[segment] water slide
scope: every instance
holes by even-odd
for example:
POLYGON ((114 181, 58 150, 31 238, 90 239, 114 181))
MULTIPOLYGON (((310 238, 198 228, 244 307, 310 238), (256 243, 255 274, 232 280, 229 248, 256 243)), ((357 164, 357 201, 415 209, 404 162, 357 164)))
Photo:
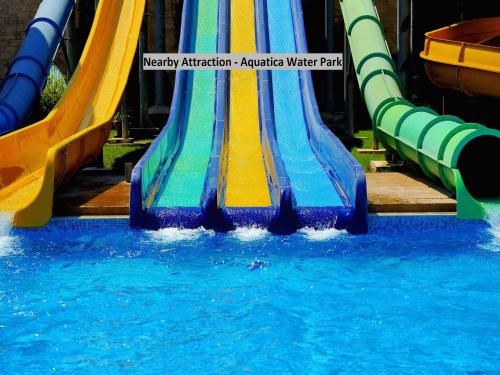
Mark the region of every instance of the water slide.
MULTIPOLYGON (((367 231, 366 214, 367 210, 366 185, 363 169, 342 144, 331 132, 321 120, 314 92, 310 71, 272 71, 270 75, 270 87, 268 95, 272 102, 274 127, 279 151, 289 178, 293 197, 293 211, 297 213, 300 226, 331 226, 332 222, 336 228, 348 230, 355 233, 361 233, 367 231)), ((257 17, 261 18, 258 34, 262 34, 262 41, 259 52, 286 53, 308 53, 301 2, 290 0, 269 1, 265 0, 257 0, 258 8, 257 17)), ((265 86, 261 92, 266 93, 265 86)))
MULTIPOLYGON (((170 118, 161 133, 133 170, 131 192, 131 225, 149 228, 159 228, 169 226, 195 227, 202 226, 223 230, 231 228, 239 224, 260 224, 267 227, 277 208, 272 199, 260 139, 257 77, 255 71, 234 71, 230 73, 230 86, 227 72, 219 71, 177 71, 170 118)), ((226 0, 186 0, 184 4, 179 52, 224 53, 230 48, 234 52, 255 52, 255 40, 253 10, 253 0, 233 0, 230 6, 226 0)))
POLYGON ((112 119, 125 87, 135 52, 145 4, 145 0, 116 0, 114 1, 100 1, 89 37, 77 68, 62 99, 45 119, 32 125, 0 137, 0 211, 10 212, 14 213, 14 225, 18 227, 33 227, 45 225, 51 219, 54 188, 70 179, 83 166, 94 159, 100 152, 108 136, 112 119))
MULTIPOLYGON (((201 226, 223 230, 238 224, 236 218, 242 218, 249 224, 265 221, 276 207, 272 206, 260 142, 257 82, 255 71, 231 72, 231 95, 228 94, 228 73, 221 71, 178 71, 176 77, 170 116, 163 130, 133 170, 131 185, 131 225, 152 228, 175 226, 194 228, 201 226)), ((244 51, 255 51, 254 33, 247 30, 254 30, 253 17, 253 0, 232 0, 230 10, 228 0, 186 0, 183 7, 179 52, 223 53, 230 49, 244 51)))
POLYGON ((485 202, 492 199, 499 199, 500 182, 495 173, 491 163, 498 158, 498 150, 500 146, 500 132, 475 123, 467 123, 456 117, 448 115, 441 116, 428 108, 414 106, 402 97, 399 80, 385 40, 383 28, 372 0, 341 0, 341 8, 361 92, 371 117, 378 138, 385 146, 397 151, 402 158, 417 163, 425 174, 432 179, 440 179, 444 186, 457 195, 457 213, 460 218, 477 219, 485 217, 486 213, 485 202))
MULTIPOLYGON (((151 146, 134 168, 131 183, 131 225, 152 228, 170 226, 195 227, 205 224, 204 203, 207 199, 205 191, 207 172, 212 154, 212 145, 214 138, 217 112, 218 116, 224 115, 225 95, 225 72, 205 71, 177 71, 170 115, 166 124, 151 146)), ((226 17, 227 9, 225 1, 211 0, 185 0, 183 6, 179 53, 213 53, 226 51, 226 17)), ((220 128, 215 138, 222 138, 220 128)))
POLYGON ((425 33, 425 46, 420 55, 425 61, 426 72, 431 82, 440 87, 456 89, 470 96, 479 95, 485 95, 500 98, 500 17, 495 17, 462 22, 433 31, 425 33))
POLYGON ((46 0, 42 1, 34 18, 29 24, 26 30, 26 37, 16 56, 12 62, 0 88, 0 135, 7 133, 22 127, 33 106, 39 98, 46 82, 49 70, 63 36, 64 30, 76 0, 46 0))
MULTIPOLYGON (((366 232, 366 187, 362 168, 319 119, 310 73, 300 73, 305 77, 302 82, 298 72, 276 76, 276 92, 271 92, 268 71, 231 71, 229 76, 224 72, 193 72, 181 71, 177 74, 170 118, 159 136, 134 169, 131 190, 131 225, 152 228, 171 226, 194 227, 201 226, 224 230, 243 225, 260 225, 276 232, 287 232, 302 226, 333 226, 355 232, 366 232), (288 78, 297 92, 289 102, 285 91, 288 78), (208 80, 206 88, 196 91, 191 87, 200 87, 203 76, 208 80), (276 131, 274 118, 276 109, 280 129, 276 131), (278 105, 273 105, 273 94, 279 98, 278 105), (286 132, 287 120, 294 130, 286 132)), ((254 0, 232 0, 229 8, 226 0, 201 0, 184 2, 179 52, 224 52, 229 48, 232 53, 249 53, 266 50, 266 12, 259 1, 254 6, 254 0), (218 8, 218 17, 213 10, 218 8)), ((294 29, 292 14, 288 7, 286 30, 287 42, 294 41, 294 29)), ((306 51, 303 25, 300 24, 301 42, 299 51, 306 51)), ((277 12, 273 31, 277 32, 283 15, 277 12)))

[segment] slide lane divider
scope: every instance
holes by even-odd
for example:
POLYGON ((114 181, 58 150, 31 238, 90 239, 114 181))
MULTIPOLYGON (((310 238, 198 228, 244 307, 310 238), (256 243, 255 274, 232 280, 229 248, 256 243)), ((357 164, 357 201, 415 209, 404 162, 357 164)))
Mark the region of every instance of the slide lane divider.
MULTIPOLYGON (((222 70, 218 70, 216 74, 216 91, 214 133, 213 138, 212 150, 208 166, 204 189, 201 200, 201 205, 204 218, 204 226, 207 228, 222 231, 226 231, 232 229, 232 225, 227 215, 221 207, 221 204, 224 200, 224 196, 227 180, 227 152, 225 152, 224 144, 228 142, 227 136, 229 130, 225 128, 229 123, 229 113, 228 76, 229 72, 222 70)), ((227 52, 229 43, 228 37, 229 33, 229 11, 228 0, 219 0, 218 27, 218 52, 223 53, 227 52)))
MULTIPOLYGON (((259 70, 257 73, 258 77, 259 91, 259 113, 261 128, 261 140, 268 177, 272 185, 272 189, 278 209, 271 222, 270 230, 274 232, 283 233, 295 231, 299 226, 299 221, 296 209, 296 202, 289 177, 279 151, 274 120, 273 105, 273 94, 271 86, 271 80, 270 71, 266 70, 259 70)), ((268 53, 270 48, 267 32, 267 17, 266 6, 263 0, 255 0, 256 33, 257 51, 260 53, 268 53)))

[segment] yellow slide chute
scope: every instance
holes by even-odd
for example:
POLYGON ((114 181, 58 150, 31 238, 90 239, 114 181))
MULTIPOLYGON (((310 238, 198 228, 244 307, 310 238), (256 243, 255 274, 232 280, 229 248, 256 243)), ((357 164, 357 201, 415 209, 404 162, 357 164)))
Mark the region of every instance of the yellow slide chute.
POLYGON ((126 85, 136 48, 146 0, 114 0, 112 1, 100 1, 96 13, 94 23, 77 69, 74 73, 64 96, 55 108, 44 120, 0 138, 0 211, 12 212, 14 216, 14 225, 18 227, 35 227, 44 225, 49 221, 52 215, 53 193, 55 188, 77 172, 83 166, 95 158, 100 152, 109 134, 112 119, 126 85))
MULTIPOLYGON (((271 201, 260 141, 257 77, 256 71, 237 71, 231 71, 230 78, 230 110, 229 143, 226 193, 225 204, 229 207, 262 207, 271 206, 271 201)), ((256 53, 254 14, 254 0, 231 0, 231 39, 230 47, 232 53, 256 53)))

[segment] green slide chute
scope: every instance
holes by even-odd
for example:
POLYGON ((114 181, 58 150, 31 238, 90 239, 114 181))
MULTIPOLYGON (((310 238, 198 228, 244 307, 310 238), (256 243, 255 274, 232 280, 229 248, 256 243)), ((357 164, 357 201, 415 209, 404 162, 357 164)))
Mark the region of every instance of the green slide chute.
POLYGON ((456 192, 458 217, 466 219, 482 219, 486 216, 485 202, 500 199, 500 180, 494 171, 500 148, 500 132, 476 123, 466 123, 457 117, 446 115, 442 117, 429 108, 415 106, 403 98, 401 93, 399 79, 384 36, 383 28, 372 0, 340 0, 342 12, 362 97, 363 97, 371 117, 377 138, 386 146, 396 151, 403 159, 417 163, 425 174, 432 179, 440 179, 447 189, 456 192))
MULTIPOLYGON (((214 118, 215 88, 215 71, 211 70, 192 71, 189 75, 186 96, 187 101, 186 124, 182 130, 184 134, 180 152, 157 195, 156 206, 163 207, 198 207, 203 190, 208 163, 211 151, 214 118)), ((193 48, 196 53, 217 53, 217 18, 218 6, 216 0, 200 0, 198 4, 193 48)))

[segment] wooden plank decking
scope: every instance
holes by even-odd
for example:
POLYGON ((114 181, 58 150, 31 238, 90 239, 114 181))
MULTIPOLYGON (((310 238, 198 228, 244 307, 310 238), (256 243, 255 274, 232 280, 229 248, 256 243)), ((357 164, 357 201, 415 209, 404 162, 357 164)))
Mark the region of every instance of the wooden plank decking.
MULTIPOLYGON (((369 211, 379 213, 454 213, 456 209, 456 203, 451 194, 441 187, 427 180, 400 173, 367 173, 368 198, 369 202, 369 211)), ((130 184, 125 182, 124 177, 113 175, 95 175, 79 174, 71 184, 57 192, 55 197, 54 210, 56 216, 109 215, 129 215, 129 204, 130 184)))

